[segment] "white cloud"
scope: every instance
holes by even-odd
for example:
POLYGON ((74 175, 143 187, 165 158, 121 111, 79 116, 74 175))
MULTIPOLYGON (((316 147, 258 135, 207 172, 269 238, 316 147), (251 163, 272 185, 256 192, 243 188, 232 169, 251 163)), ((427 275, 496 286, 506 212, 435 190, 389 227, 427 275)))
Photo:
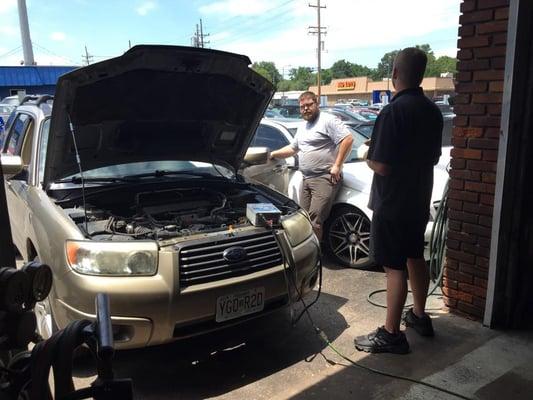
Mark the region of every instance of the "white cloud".
POLYGON ((225 17, 240 16, 248 16, 261 14, 267 10, 271 9, 273 6, 272 2, 261 0, 222 0, 199 7, 199 12, 203 14, 220 14, 225 17))
POLYGON ((140 16, 146 16, 149 12, 154 10, 157 6, 157 4, 153 1, 146 1, 137 7, 135 10, 140 16))
POLYGON ((15 0, 1 0, 0 3, 0 14, 2 14, 10 12, 16 9, 17 7, 17 1, 15 0))
POLYGON ((56 41, 65 41, 66 39, 66 37, 65 33, 61 32, 52 32, 50 35, 50 39, 56 41))
MULTIPOLYGON (((322 65, 327 68, 338 59, 344 58, 351 61, 370 65, 380 60, 369 61, 371 54, 382 53, 402 47, 407 43, 410 45, 428 43, 437 49, 440 42, 442 48, 449 48, 456 39, 456 35, 440 38, 432 33, 440 30, 458 28, 460 0, 404 0, 400 1, 394 0, 335 0, 326 2, 326 8, 321 10, 322 24, 326 27, 327 33, 324 37, 325 51, 322 57, 322 65)), ((307 2, 297 1, 287 13, 294 17, 289 19, 267 21, 273 27, 269 32, 259 19, 253 22, 257 25, 257 32, 241 33, 235 29, 231 30, 234 37, 243 39, 232 42, 230 37, 219 43, 212 39, 211 43, 215 47, 248 55, 254 61, 273 60, 280 69, 282 65, 305 66, 316 66, 317 36, 309 35, 307 27, 316 25, 316 9, 310 8, 307 2)), ((221 12, 232 13, 232 4, 241 4, 241 0, 226 0, 208 6, 221 12)), ((271 2, 261 2, 267 7, 272 8, 271 2)), ((446 49, 446 54, 450 55, 454 54, 446 49)), ((255 0, 251 4, 259 4, 255 0)))

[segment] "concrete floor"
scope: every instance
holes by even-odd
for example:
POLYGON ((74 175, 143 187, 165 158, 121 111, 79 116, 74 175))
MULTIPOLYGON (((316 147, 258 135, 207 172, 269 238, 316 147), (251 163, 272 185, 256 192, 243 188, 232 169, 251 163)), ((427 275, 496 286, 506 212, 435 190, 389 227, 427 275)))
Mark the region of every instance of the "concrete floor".
MULTIPOLYGON (((116 376, 133 378, 135 399, 356 399, 454 399, 458 398, 418 384, 379 375, 350 365, 325 344, 314 332, 308 318, 304 317, 296 326, 291 327, 287 311, 237 327, 170 345, 139 350, 118 352, 115 358, 116 376)), ((407 331, 412 353, 405 355, 373 355, 357 352, 353 345, 353 337, 367 333, 383 323, 385 310, 372 305, 366 300, 368 292, 385 287, 385 276, 382 272, 345 269, 328 262, 324 270, 323 294, 311 311, 314 324, 325 332, 335 348, 361 365, 422 381, 457 392, 468 398, 488 400, 506 398, 516 400, 533 398, 533 332, 500 332, 484 328, 478 323, 449 314, 442 309, 442 300, 437 296, 431 296, 429 304, 436 332, 435 338, 421 338, 407 331)), ((94 372, 88 359, 82 359, 76 370, 76 387, 84 387, 94 380, 94 372)))

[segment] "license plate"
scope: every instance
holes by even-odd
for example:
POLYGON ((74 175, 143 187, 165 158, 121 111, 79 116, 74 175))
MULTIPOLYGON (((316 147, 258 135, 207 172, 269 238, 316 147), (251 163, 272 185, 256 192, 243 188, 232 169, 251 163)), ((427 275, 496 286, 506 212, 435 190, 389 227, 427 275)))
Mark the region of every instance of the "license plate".
POLYGON ((264 308, 264 295, 265 291, 264 287, 260 287, 219 297, 217 298, 216 313, 216 322, 221 322, 247 315, 262 311, 264 308))

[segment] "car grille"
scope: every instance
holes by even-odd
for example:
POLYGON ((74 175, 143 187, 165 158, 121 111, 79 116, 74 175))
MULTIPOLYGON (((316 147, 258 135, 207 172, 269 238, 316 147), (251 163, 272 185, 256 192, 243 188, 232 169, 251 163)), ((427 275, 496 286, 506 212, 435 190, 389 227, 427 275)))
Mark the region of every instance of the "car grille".
POLYGON ((280 249, 271 231, 242 235, 226 239, 185 245, 178 248, 179 254, 179 264, 180 286, 185 287, 197 284, 212 282, 232 277, 241 276, 267 269, 280 264, 282 260, 280 249), (246 257, 239 261, 230 262, 223 258, 224 251, 232 247, 243 247, 246 251, 246 257))

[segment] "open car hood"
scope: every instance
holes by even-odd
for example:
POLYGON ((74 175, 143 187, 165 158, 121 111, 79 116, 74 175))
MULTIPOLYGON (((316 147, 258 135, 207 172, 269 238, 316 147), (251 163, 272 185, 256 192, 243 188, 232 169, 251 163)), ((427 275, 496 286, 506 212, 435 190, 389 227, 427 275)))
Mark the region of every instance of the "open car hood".
POLYGON ((58 80, 52 113, 44 178, 45 188, 54 181, 79 172, 76 151, 83 171, 106 166, 134 162, 165 160, 184 160, 212 162, 238 169, 253 134, 274 92, 272 84, 249 67, 249 57, 215 50, 175 46, 140 45, 132 48, 121 56, 75 70, 62 76, 58 80))

